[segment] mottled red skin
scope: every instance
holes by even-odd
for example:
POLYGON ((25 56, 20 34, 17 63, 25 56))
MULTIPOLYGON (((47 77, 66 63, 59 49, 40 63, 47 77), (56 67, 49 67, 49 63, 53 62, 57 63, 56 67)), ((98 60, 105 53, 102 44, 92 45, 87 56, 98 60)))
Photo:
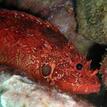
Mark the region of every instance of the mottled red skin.
POLYGON ((59 32, 60 31, 47 21, 44 21, 34 16, 21 12, 6 10, 1 9, 3 10, 0 10, 0 62, 1 64, 5 64, 19 69, 24 72, 27 76, 33 80, 37 80, 41 82, 50 86, 56 87, 56 88, 61 90, 64 92, 68 92, 74 94, 86 94, 95 93, 99 92, 100 88, 100 84, 96 75, 96 71, 91 71, 89 68, 90 64, 85 58, 85 57, 80 54, 73 45, 72 43, 68 43, 68 42, 64 36, 59 32), (43 76, 41 72, 43 64, 47 64, 50 65, 52 69, 51 74, 47 76, 43 76), (78 70, 75 65, 79 63, 81 63, 83 66, 82 70, 78 70))

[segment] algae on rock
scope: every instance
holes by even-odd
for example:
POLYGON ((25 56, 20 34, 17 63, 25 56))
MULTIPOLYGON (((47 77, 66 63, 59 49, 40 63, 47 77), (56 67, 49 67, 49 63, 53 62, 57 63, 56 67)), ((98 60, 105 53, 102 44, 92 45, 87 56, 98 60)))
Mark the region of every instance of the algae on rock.
POLYGON ((96 42, 101 44, 103 43, 107 43, 107 0, 77 0, 76 7, 78 26, 78 32, 82 35, 87 39, 92 40, 90 41, 96 42))

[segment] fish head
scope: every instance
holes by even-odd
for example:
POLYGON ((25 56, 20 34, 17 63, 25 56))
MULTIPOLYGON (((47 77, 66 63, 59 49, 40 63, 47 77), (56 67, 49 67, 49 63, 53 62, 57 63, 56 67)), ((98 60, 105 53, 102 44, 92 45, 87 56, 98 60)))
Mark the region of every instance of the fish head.
POLYGON ((87 61, 87 59, 81 54, 74 50, 73 49, 71 53, 69 50, 65 50, 67 51, 61 52, 62 53, 56 55, 56 57, 54 56, 55 54, 53 51, 53 57, 52 55, 53 60, 50 60, 52 61, 46 63, 46 64, 42 66, 42 74, 45 79, 52 85, 56 87, 64 92, 68 92, 74 94, 85 94, 98 93, 100 90, 100 82, 96 74, 98 73, 98 70, 91 70, 90 67, 91 61, 87 61), (56 58, 53 58, 54 57, 56 58))
POLYGON ((88 61, 83 55, 79 53, 74 53, 76 54, 69 58, 64 58, 64 61, 63 61, 61 66, 61 64, 59 64, 59 67, 57 71, 58 75, 56 76, 59 77, 56 82, 61 89, 68 92, 76 94, 85 94, 98 93, 100 90, 100 82, 97 76, 98 70, 99 69, 92 70, 90 66, 91 65, 91 61, 88 61), (62 69, 61 67, 62 65, 63 65, 62 69))

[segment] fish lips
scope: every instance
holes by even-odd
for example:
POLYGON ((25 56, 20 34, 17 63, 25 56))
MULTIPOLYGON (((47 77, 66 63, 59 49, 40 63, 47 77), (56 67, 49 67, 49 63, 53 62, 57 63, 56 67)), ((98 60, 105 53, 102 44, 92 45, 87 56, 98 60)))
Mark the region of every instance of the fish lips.
POLYGON ((99 84, 94 84, 96 85, 92 84, 94 85, 86 84, 82 84, 84 85, 80 85, 73 89, 73 93, 82 94, 87 94, 98 93, 100 90, 101 85, 99 84))
POLYGON ((67 92, 71 94, 87 94, 98 93, 100 91, 101 85, 100 83, 91 84, 85 83, 87 84, 80 84, 76 85, 78 84, 73 84, 69 82, 65 82, 62 81, 58 82, 57 86, 62 90, 62 91, 67 92))

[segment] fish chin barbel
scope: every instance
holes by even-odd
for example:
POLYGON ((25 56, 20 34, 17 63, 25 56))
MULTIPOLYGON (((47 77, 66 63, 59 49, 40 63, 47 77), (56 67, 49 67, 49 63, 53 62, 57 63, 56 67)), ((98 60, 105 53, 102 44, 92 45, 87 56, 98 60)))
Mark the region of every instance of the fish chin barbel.
POLYGON ((64 36, 59 32, 59 30, 47 21, 44 21, 39 18, 36 17, 23 12, 13 11, 1 9, 0 12, 0 63, 8 65, 21 70, 31 79, 33 80, 37 80, 44 84, 55 87, 58 89, 62 90, 64 92, 68 92, 74 94, 83 94, 98 93, 100 89, 100 84, 98 79, 96 75, 97 71, 91 71, 90 68, 90 62, 88 62, 84 56, 79 53, 73 45, 73 44, 68 42, 64 36))

